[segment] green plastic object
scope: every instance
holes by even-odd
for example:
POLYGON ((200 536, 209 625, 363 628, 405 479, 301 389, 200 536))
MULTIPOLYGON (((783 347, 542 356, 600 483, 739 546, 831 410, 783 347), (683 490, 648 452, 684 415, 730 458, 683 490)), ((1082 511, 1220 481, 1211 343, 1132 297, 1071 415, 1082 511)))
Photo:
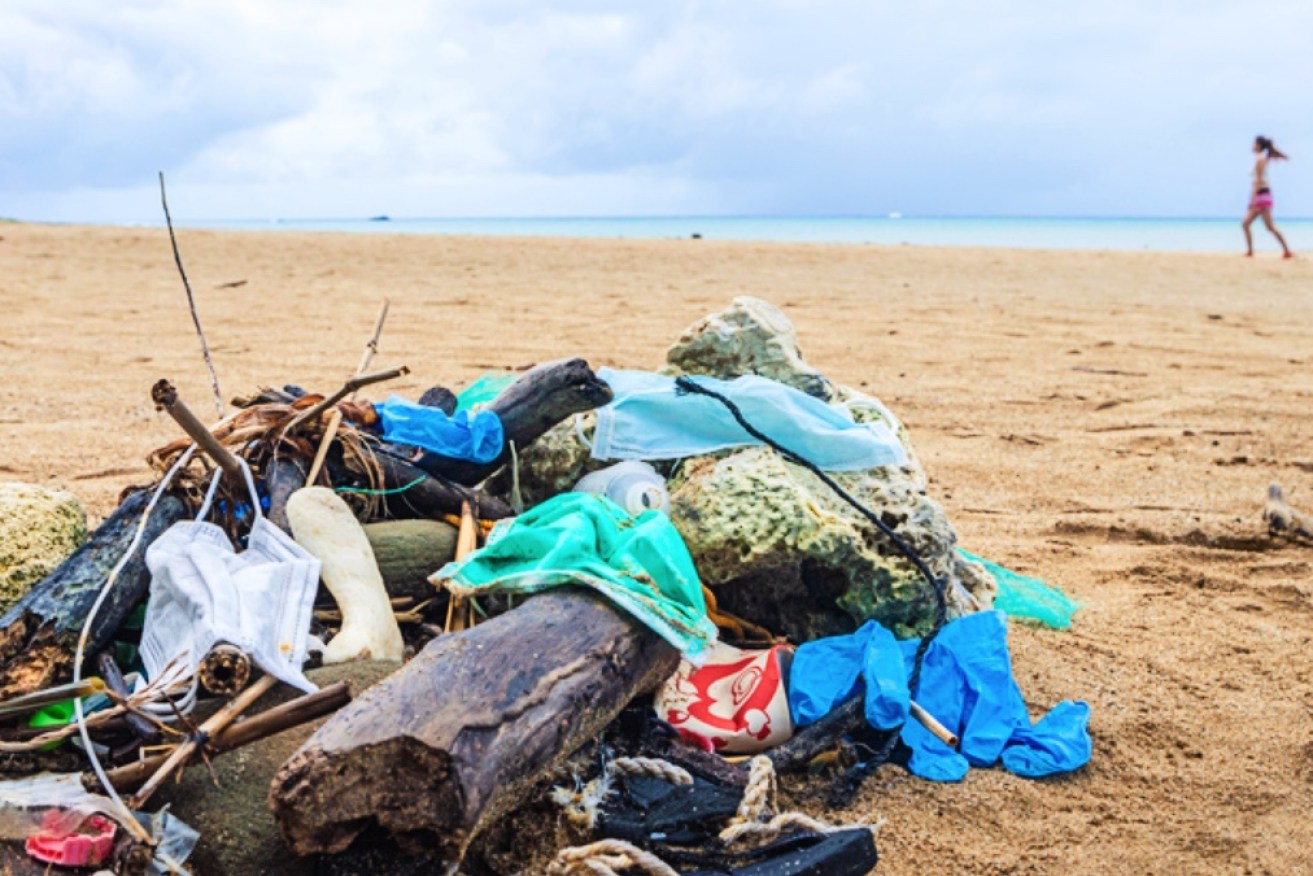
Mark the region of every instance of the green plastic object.
POLYGON ((958 553, 965 559, 983 566, 994 576, 998 589, 993 607, 1018 620, 1031 621, 1054 629, 1063 630, 1070 628, 1072 617, 1079 606, 1060 590, 1037 578, 1022 575, 958 547, 958 553))
MULTIPOLYGON (((61 727, 72 722, 75 717, 74 703, 71 699, 60 703, 53 704, 44 708, 32 715, 29 721, 29 726, 33 728, 52 728, 61 727)), ((64 744, 68 739, 58 739, 42 746, 41 751, 51 751, 64 744)))
POLYGON ((605 497, 573 492, 560 494, 517 517, 500 521, 490 534, 485 547, 441 568, 434 577, 460 596, 476 596, 490 592, 532 593, 563 585, 590 586, 675 646, 693 663, 700 664, 717 633, 707 614, 699 577, 681 536, 666 515, 652 509, 634 517, 605 497))
POLYGON ((486 405, 492 401, 517 378, 512 374, 501 374, 494 372, 489 372, 482 375, 458 394, 456 411, 471 410, 486 405))

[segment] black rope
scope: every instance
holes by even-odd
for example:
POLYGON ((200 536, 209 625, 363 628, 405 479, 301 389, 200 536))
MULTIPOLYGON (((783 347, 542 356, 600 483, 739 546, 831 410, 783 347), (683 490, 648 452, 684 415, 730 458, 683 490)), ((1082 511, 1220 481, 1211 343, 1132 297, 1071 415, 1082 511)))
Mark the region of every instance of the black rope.
MULTIPOLYGON (((908 686, 913 698, 918 691, 922 665, 929 646, 946 621, 947 597, 944 582, 935 576, 918 553, 882 519, 845 490, 816 464, 761 432, 748 422, 736 404, 725 396, 698 383, 688 376, 680 376, 675 381, 677 392, 704 395, 721 403, 748 434, 776 451, 787 460, 809 470, 837 495, 875 526, 924 577, 935 595, 935 608, 931 629, 921 640, 916 651, 908 686)), ((852 767, 843 777, 836 792, 840 794, 851 792, 876 768, 887 761, 899 739, 899 733, 891 733, 884 745, 869 758, 852 767)))

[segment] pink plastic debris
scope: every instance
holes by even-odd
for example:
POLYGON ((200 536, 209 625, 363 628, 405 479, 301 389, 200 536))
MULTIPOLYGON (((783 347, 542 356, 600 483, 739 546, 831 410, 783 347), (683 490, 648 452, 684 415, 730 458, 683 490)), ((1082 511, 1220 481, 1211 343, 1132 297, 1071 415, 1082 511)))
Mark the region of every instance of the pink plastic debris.
POLYGON ((100 815, 93 815, 81 824, 75 833, 65 834, 43 830, 27 838, 25 848, 28 855, 43 862, 72 867, 86 867, 99 865, 108 859, 112 851, 117 827, 113 821, 100 815))

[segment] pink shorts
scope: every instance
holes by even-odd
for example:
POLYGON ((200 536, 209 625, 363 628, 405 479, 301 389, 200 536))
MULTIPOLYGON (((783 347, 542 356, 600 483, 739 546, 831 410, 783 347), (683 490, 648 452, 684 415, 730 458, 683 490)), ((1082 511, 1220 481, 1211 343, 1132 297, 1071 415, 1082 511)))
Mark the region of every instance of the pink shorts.
POLYGON ((1251 209, 1258 210, 1271 210, 1274 205, 1274 200, 1270 191, 1267 191, 1259 193, 1255 193, 1252 197, 1249 205, 1251 209))

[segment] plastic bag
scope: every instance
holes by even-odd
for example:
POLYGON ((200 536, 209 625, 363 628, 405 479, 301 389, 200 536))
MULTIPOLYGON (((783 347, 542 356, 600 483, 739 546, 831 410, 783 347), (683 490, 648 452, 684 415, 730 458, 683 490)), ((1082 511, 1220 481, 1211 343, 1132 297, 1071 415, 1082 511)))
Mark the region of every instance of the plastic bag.
POLYGON ((590 586, 677 647, 690 662, 700 665, 718 632, 707 616, 700 580, 684 541, 667 516, 653 510, 634 517, 605 497, 581 493, 561 493, 517 517, 497 523, 485 546, 460 561, 449 563, 429 578, 431 582, 464 597, 487 592, 532 593, 568 584, 590 586))
POLYGON ((500 374, 493 372, 487 372, 463 389, 457 396, 457 402, 456 411, 476 410, 496 399, 499 395, 517 379, 514 374, 500 374))

